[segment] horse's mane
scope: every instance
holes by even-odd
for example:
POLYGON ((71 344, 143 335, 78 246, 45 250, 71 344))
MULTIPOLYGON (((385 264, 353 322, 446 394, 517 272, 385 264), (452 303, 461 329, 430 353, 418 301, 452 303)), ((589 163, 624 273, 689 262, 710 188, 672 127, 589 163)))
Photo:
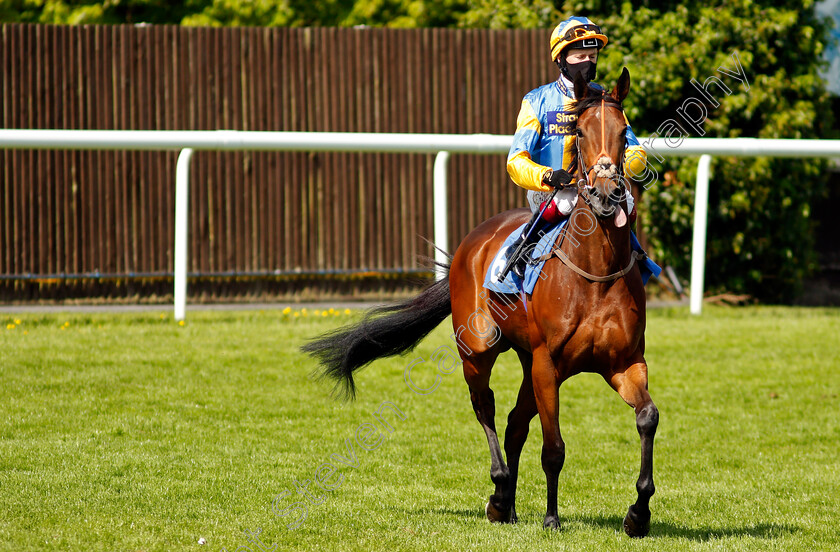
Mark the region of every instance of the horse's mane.
MULTIPOLYGON (((614 106, 618 108, 623 112, 623 108, 622 103, 611 96, 603 89, 596 88, 588 85, 586 93, 584 97, 576 101, 572 106, 571 113, 575 115, 572 125, 572 130, 576 132, 578 119, 586 110, 593 107, 600 106, 602 100, 604 100, 605 104, 614 106)), ((569 172, 575 173, 578 165, 578 148, 573 148, 569 172)))

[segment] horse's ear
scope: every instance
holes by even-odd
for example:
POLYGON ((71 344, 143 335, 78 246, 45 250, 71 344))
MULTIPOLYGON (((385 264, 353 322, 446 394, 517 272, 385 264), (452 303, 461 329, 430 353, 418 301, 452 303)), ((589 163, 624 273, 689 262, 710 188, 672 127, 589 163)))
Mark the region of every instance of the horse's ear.
POLYGON ((588 85, 584 77, 580 73, 576 73, 573 84, 575 99, 578 100, 582 99, 586 96, 588 85))
POLYGON ((610 95, 621 103, 626 98, 629 92, 630 84, 630 77, 628 69, 624 67, 616 86, 610 95))

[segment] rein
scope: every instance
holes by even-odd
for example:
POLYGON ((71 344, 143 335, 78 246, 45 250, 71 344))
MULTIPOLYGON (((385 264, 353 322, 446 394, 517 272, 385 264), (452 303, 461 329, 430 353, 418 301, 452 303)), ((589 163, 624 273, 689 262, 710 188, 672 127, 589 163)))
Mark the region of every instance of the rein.
MULTIPOLYGON (((633 266, 637 261, 646 259, 647 255, 638 252, 634 250, 631 251, 631 259, 629 263, 624 269, 606 276, 600 276, 594 275, 583 270, 577 266, 558 248, 551 250, 564 264, 578 274, 591 281, 596 282, 608 282, 613 281, 629 273, 633 266)), ((549 253, 548 257, 552 256, 549 253)))
POLYGON ((649 258, 645 253, 641 253, 635 250, 631 250, 631 258, 627 266, 623 269, 614 273, 604 276, 594 275, 585 271, 573 263, 565 253, 561 249, 562 243, 565 236, 565 231, 561 235, 561 243, 546 254, 534 259, 535 263, 541 262, 547 260, 556 255, 567 267, 583 277, 591 281, 600 283, 613 281, 628 274, 635 263, 649 258))

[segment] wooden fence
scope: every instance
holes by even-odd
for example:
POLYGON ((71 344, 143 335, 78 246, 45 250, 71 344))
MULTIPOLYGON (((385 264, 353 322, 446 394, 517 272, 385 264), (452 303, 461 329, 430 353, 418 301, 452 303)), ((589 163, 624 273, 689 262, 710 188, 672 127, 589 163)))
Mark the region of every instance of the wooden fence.
MULTIPOLYGON (((305 131, 512 134, 523 94, 556 76, 547 53, 548 31, 230 28, 221 29, 166 26, 73 26, 1 25, 0 30, 0 128, 305 131)), ((423 237, 432 238, 432 155, 253 152, 230 153, 196 152, 192 161, 190 212, 190 271, 193 297, 234 297, 275 292, 303 297, 385 291, 392 275, 429 274, 420 257, 433 254, 423 237)), ((93 296, 156 298, 169 292, 173 266, 175 153, 2 150, 0 158, 0 300, 30 300, 93 296)), ((450 251, 479 222, 497 212, 524 203, 524 194, 506 175, 503 156, 454 155, 450 162, 450 251)))

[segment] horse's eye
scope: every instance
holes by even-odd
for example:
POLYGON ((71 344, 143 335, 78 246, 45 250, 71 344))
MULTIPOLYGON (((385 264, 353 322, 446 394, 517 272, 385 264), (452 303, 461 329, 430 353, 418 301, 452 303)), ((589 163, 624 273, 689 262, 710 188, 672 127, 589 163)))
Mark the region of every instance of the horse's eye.
POLYGON ((578 128, 577 130, 576 128, 576 135, 581 138, 583 138, 583 134, 582 130, 578 128))

